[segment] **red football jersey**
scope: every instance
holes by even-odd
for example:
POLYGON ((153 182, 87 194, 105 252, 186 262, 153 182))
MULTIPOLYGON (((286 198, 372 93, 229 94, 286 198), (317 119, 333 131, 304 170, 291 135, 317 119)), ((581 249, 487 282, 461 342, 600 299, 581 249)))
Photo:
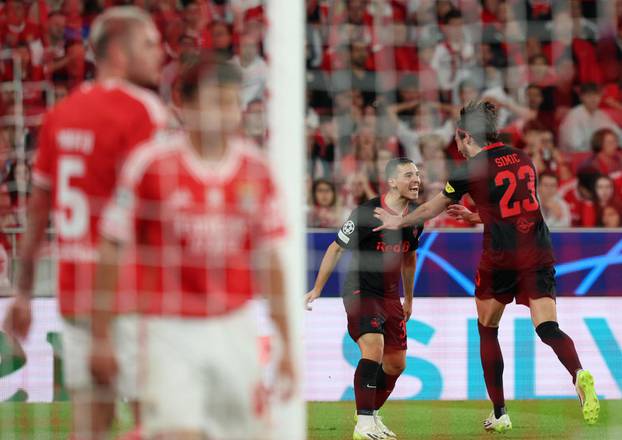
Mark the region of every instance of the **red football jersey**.
POLYGON ((136 255, 136 296, 124 298, 130 304, 136 304, 140 313, 154 315, 206 317, 225 314, 243 305, 252 297, 255 290, 253 256, 255 252, 283 237, 285 230, 275 188, 267 163, 259 151, 242 138, 231 138, 225 158, 216 163, 206 162, 195 152, 185 134, 178 132, 140 147, 129 156, 122 170, 117 191, 105 212, 101 226, 101 235, 118 242, 131 243, 130 252, 136 255))
POLYGON ((151 92, 120 80, 84 84, 53 108, 46 116, 39 134, 37 153, 33 170, 33 184, 50 191, 54 200, 54 206, 58 267, 58 292, 61 314, 67 316, 90 313, 91 308, 91 295, 98 238, 98 226, 102 211, 115 187, 117 175, 123 160, 131 149, 150 138, 168 123, 167 111, 156 95, 151 92))

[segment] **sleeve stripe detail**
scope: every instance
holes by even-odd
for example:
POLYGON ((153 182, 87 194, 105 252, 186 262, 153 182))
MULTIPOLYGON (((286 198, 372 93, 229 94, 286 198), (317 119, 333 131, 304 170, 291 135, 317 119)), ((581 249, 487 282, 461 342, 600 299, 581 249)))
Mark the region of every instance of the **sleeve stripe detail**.
POLYGON ((134 185, 137 181, 141 179, 146 170, 153 161, 167 154, 172 153, 178 150, 181 140, 179 136, 172 134, 164 139, 152 140, 148 140, 136 147, 126 159, 122 168, 120 175, 125 177, 130 185, 134 185))
POLYGON ((344 234, 342 230, 339 230, 338 234, 338 238, 343 242, 346 244, 348 244, 350 240, 350 238, 346 235, 344 234))
POLYGON ((168 119, 168 113, 164 105, 154 93, 145 89, 142 89, 131 84, 124 82, 120 87, 123 91, 141 103, 145 108, 153 123, 158 126, 164 126, 168 119))

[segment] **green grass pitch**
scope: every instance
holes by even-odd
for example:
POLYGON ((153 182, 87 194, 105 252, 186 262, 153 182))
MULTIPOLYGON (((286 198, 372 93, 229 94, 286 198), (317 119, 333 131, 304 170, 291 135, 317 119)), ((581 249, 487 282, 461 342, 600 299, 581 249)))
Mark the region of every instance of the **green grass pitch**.
MULTIPOLYGON (((490 412, 490 404, 485 401, 401 401, 389 402, 381 412, 385 424, 395 432, 400 440, 493 439, 496 435, 503 439, 542 439, 577 440, 581 439, 612 440, 622 440, 622 400, 601 401, 600 421, 594 426, 584 425, 577 400, 534 400, 530 401, 507 401, 507 408, 513 424, 513 430, 505 434, 491 434, 483 430, 482 421, 490 412)), ((308 440, 343 440, 351 438, 354 425, 354 402, 314 402, 308 404, 308 440)))
MULTIPOLYGON (((496 436, 507 439, 611 440, 622 439, 622 400, 601 401, 601 418, 594 427, 583 424, 577 400, 535 400, 531 401, 510 401, 507 405, 514 427, 512 431, 502 435, 485 433, 480 422, 489 414, 490 404, 484 401, 390 401, 382 411, 385 422, 403 440, 490 439, 496 436)), ((0 440, 16 440, 20 439, 45 440, 67 439, 70 429, 70 406, 66 403, 42 404, 0 403, 0 440)), ((333 403, 313 402, 308 404, 308 440, 345 440, 351 438, 354 422, 354 402, 339 402, 333 403)), ((119 433, 129 430, 133 424, 126 406, 120 406, 118 427, 114 430, 119 433)))

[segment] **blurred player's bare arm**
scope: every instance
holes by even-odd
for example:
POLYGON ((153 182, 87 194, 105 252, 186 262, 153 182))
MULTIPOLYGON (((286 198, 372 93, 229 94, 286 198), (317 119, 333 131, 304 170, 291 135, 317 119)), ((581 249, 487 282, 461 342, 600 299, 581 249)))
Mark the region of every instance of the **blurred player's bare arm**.
POLYGON ((332 242, 325 253, 320 266, 313 289, 305 295, 305 306, 307 310, 311 310, 311 303, 316 299, 321 296, 322 291, 329 278, 340 259, 344 251, 336 242, 332 242))
POLYGON ((31 300, 37 256, 43 241, 52 205, 51 191, 35 185, 28 205, 26 233, 22 239, 22 244, 20 253, 21 265, 18 277, 16 296, 7 313, 4 324, 5 331, 10 335, 22 338, 27 336, 31 323, 31 300))
POLYGON ((402 263, 401 273, 404 292, 404 299, 403 303, 404 315, 404 320, 408 321, 412 313, 412 307, 414 288, 414 278, 416 267, 416 252, 414 251, 404 255, 402 263))
POLYGON ((91 328, 91 335, 94 342, 90 357, 90 369, 96 382, 103 385, 112 385, 118 369, 110 328, 114 315, 113 311, 115 292, 118 280, 118 265, 121 249, 118 243, 102 238, 99 247, 99 262, 96 269, 93 296, 93 308, 91 328))
POLYGON ((286 398, 290 398, 294 390, 295 378, 291 340, 289 336, 286 297, 282 262, 277 250, 273 249, 268 251, 265 259, 268 263, 263 275, 264 290, 268 298, 270 316, 281 338, 283 345, 283 349, 277 372, 278 374, 281 397, 286 398))

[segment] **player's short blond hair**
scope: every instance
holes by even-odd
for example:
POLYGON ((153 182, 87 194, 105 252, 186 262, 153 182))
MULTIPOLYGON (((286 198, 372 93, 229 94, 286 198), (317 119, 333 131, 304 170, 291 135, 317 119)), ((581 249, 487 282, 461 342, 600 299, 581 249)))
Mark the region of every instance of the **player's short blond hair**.
POLYGON ((97 17, 92 24, 90 34, 89 40, 97 61, 106 58, 107 53, 110 42, 118 38, 124 39, 128 37, 133 27, 137 25, 154 25, 150 15, 142 9, 134 6, 116 6, 108 9, 97 17))

